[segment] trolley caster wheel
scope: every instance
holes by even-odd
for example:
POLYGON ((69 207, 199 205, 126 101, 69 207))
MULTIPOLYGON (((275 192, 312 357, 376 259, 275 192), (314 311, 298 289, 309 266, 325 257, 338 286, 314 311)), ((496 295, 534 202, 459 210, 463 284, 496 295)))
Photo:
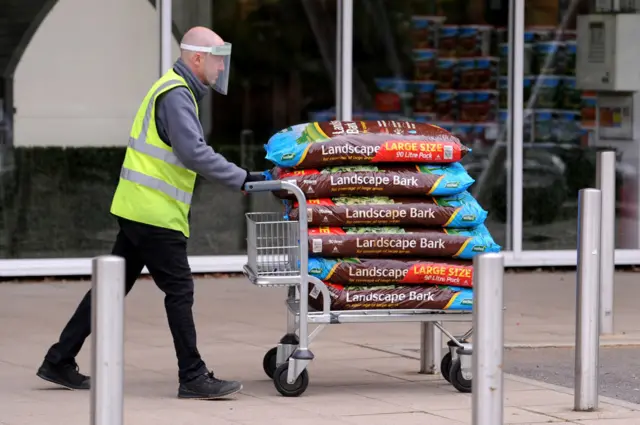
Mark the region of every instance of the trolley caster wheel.
POLYGON ((451 363, 451 367, 449 371, 449 381, 459 392, 466 393, 470 393, 472 390, 472 380, 465 379, 462 373, 461 364, 460 360, 457 359, 451 363))
POLYGON ((287 382, 288 368, 288 362, 279 366, 274 373, 274 385, 280 394, 286 397, 297 397, 303 394, 306 390, 309 382, 308 373, 305 368, 292 385, 287 382))
POLYGON ((450 379, 450 372, 452 361, 452 356, 451 352, 447 352, 443 357, 441 361, 440 368, 441 373, 443 377, 446 381, 451 382, 450 379))
POLYGON ((264 371, 269 378, 272 379, 277 368, 276 361, 277 363, 277 347, 273 347, 266 353, 263 359, 263 367, 264 371))

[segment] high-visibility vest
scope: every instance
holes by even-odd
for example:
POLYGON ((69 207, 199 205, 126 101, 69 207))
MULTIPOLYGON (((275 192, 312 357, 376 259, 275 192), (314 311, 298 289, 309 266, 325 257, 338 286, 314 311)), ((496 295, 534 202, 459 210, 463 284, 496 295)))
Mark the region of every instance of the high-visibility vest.
POLYGON ((157 131, 155 117, 155 104, 159 95, 179 86, 184 86, 188 88, 193 98, 197 114, 198 108, 195 97, 184 78, 171 69, 153 84, 140 106, 131 129, 129 141, 119 179, 110 210, 112 214, 133 221, 179 231, 189 238, 189 226, 188 217, 197 174, 186 168, 175 155, 172 148, 162 141, 157 131))

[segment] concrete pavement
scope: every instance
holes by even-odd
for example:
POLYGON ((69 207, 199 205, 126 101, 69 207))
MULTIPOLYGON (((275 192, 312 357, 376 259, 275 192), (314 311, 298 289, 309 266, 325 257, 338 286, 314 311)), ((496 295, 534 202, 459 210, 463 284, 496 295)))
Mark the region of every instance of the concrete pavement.
MULTIPOLYGON (((237 398, 227 401, 188 401, 176 399, 177 375, 175 356, 164 313, 163 296, 150 279, 137 282, 126 303, 126 342, 125 423, 200 424, 206 421, 217 424, 338 424, 471 424, 471 396, 459 393, 441 378, 418 374, 417 347, 419 328, 417 324, 342 325, 328 327, 312 345, 316 358, 309 368, 310 382, 307 392, 299 398, 282 398, 262 371, 262 356, 282 337, 286 320, 283 302, 285 290, 255 288, 242 279, 198 280, 196 288, 196 317, 200 349, 209 366, 221 377, 242 380, 245 388, 237 398)), ((88 282, 0 284, 0 425, 85 424, 89 421, 89 392, 61 390, 37 378, 35 373, 49 344, 55 339, 79 300, 89 286, 88 282)), ((507 274, 505 330, 506 342, 511 345, 571 345, 573 338, 575 291, 574 273, 552 274, 507 274)), ((590 413, 572 412, 573 400, 571 390, 513 376, 505 375, 505 424, 572 423, 606 425, 640 424, 640 405, 600 397, 601 411, 590 413)), ((630 344, 640 342, 640 323, 634 302, 640 294, 636 274, 618 273, 615 311, 618 336, 608 339, 611 343, 630 344)), ((88 373, 90 344, 86 344, 78 360, 83 371, 88 373)))
MULTIPOLYGON (((547 347, 545 348, 510 348, 506 350, 503 365, 503 370, 508 373, 573 389, 574 379, 575 352, 573 348, 559 347, 547 347)), ((599 359, 600 380, 599 384, 600 394, 606 396, 634 403, 640 403, 640 346, 632 345, 628 346, 601 347, 599 359)))

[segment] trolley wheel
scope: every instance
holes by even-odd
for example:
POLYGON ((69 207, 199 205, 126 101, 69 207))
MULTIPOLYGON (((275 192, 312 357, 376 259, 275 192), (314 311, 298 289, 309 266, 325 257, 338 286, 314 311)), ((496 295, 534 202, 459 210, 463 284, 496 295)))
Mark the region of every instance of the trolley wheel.
POLYGON ((263 359, 263 367, 264 371, 269 378, 273 379, 275 372, 277 368, 277 347, 273 347, 266 353, 263 359))
POLYGON ((463 393, 470 393, 472 390, 472 380, 466 380, 462 374, 461 363, 459 359, 457 359, 451 363, 451 367, 449 373, 450 383, 459 391, 463 393))
POLYGON ((443 357, 441 361, 440 368, 441 373, 443 377, 446 381, 450 382, 450 372, 452 361, 452 356, 451 352, 447 352, 443 357))
POLYGON ((288 362, 280 365, 274 372, 274 385, 280 394, 286 397, 297 397, 301 395, 306 391, 309 381, 308 373, 305 368, 292 385, 287 382, 288 368, 288 362))

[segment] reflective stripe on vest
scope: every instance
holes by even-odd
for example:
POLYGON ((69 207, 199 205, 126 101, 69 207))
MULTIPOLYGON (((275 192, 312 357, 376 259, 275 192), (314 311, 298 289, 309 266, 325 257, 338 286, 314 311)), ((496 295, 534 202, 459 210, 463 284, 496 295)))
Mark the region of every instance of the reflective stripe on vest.
MULTIPOLYGON (((180 168, 187 169, 173 152, 166 150, 154 145, 147 143, 147 135, 152 115, 152 111, 158 94, 168 87, 174 85, 184 85, 180 80, 169 80, 160 85, 151 96, 147 105, 143 119, 142 127, 138 137, 130 137, 128 144, 129 148, 180 168)), ((161 180, 127 168, 122 166, 120 177, 127 180, 161 192, 178 201, 189 205, 191 204, 192 194, 177 188, 161 180)))
POLYGON ((192 194, 177 188, 161 180, 127 168, 122 167, 120 175, 120 178, 160 191, 165 194, 178 201, 189 205, 191 204, 192 194))
POLYGON ((174 153, 148 143, 146 139, 152 112, 157 94, 169 86, 178 84, 180 85, 184 84, 179 80, 169 80, 159 86, 150 98, 145 113, 141 130, 137 138, 130 137, 128 146, 134 150, 165 162, 172 165, 187 169, 175 155, 174 153))

